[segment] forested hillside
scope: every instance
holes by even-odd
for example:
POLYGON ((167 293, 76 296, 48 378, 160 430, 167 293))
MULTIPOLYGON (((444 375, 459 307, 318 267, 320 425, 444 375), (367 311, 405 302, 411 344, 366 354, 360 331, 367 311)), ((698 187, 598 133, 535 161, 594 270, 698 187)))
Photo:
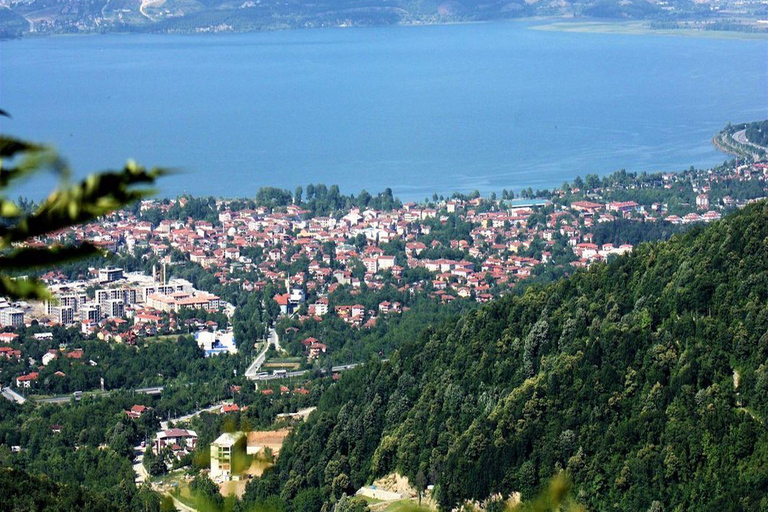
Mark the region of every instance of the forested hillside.
POLYGON ((132 32, 179 33, 221 32, 328 27, 405 25, 509 19, 536 16, 584 16, 615 19, 651 19, 669 22, 687 17, 707 19, 713 16, 708 1, 693 3, 686 0, 669 0, 666 9, 648 0, 535 0, 487 0, 483 2, 472 0, 324 0, 309 2, 302 0, 249 0, 238 2, 227 0, 90 0, 84 1, 62 0, 12 0, 0 6, 0 37, 18 37, 25 34, 132 32))
POLYGON ((768 505, 768 433, 764 425, 768 404, 768 203, 761 202, 705 229, 697 229, 666 242, 639 246, 631 255, 594 267, 550 286, 529 288, 522 296, 509 296, 409 341, 386 363, 372 363, 347 374, 324 394, 317 412, 288 439, 275 470, 249 483, 245 503, 278 502, 288 511, 298 503, 330 502, 379 476, 395 470, 434 486, 436 497, 442 509, 449 509, 466 499, 484 499, 495 493, 521 492, 528 498, 555 473, 566 470, 575 485, 575 496, 591 510, 764 510, 768 505))
POLYGON ((762 146, 768 146, 768 120, 761 121, 750 123, 746 126, 746 137, 751 143, 762 146))

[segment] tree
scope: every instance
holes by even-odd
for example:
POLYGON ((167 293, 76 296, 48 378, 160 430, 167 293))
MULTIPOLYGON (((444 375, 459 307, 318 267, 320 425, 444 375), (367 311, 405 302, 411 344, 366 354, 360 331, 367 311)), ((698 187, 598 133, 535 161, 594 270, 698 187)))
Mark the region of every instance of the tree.
POLYGON ((75 225, 88 222, 143 198, 152 193, 149 189, 134 189, 134 185, 150 185, 165 172, 160 169, 147 170, 130 160, 121 171, 111 171, 90 175, 78 183, 69 183, 71 171, 63 159, 48 147, 0 134, 0 216, 2 220, 0 227, 0 295, 15 299, 48 299, 50 295, 42 282, 33 277, 19 278, 13 277, 40 268, 46 268, 76 259, 103 254, 94 244, 55 245, 44 248, 31 248, 25 244, 35 238, 43 238, 52 233, 75 225), (33 211, 26 211, 15 202, 5 197, 2 192, 12 183, 45 169, 51 169, 61 177, 61 184, 33 211))
POLYGON ((323 501, 320 489, 306 489, 299 492, 294 499, 292 504, 295 512, 316 512, 321 509, 323 501))
POLYGON ((588 174, 586 177, 586 186, 589 190, 593 190, 599 188, 600 186, 600 181, 599 177, 595 174, 588 174))
POLYGON ((414 484, 418 492, 419 507, 421 506, 421 502, 424 491, 427 485, 427 481, 423 471, 420 469, 417 473, 414 479, 414 484))
POLYGON ((198 508, 205 510, 220 510, 224 501, 217 485, 205 474, 199 474, 191 482, 189 487, 198 508))

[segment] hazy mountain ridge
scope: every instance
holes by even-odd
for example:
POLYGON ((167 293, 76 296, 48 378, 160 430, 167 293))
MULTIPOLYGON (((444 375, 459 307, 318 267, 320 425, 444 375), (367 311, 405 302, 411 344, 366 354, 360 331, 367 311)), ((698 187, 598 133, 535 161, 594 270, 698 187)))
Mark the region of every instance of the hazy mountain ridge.
POLYGON ((291 437, 281 454, 276 472, 252 483, 245 500, 255 502, 277 491, 287 504, 304 493, 320 492, 327 502, 395 469, 414 479, 420 472, 435 486, 438 501, 446 510, 466 499, 484 499, 494 493, 521 492, 529 498, 552 474, 564 469, 574 481, 578 498, 592 510, 755 510, 768 506, 764 491, 768 485, 768 432, 764 426, 768 409, 768 205, 764 201, 706 229, 698 229, 665 243, 642 245, 629 256, 590 269, 548 287, 528 290, 523 296, 505 298, 405 344, 388 365, 372 365, 344 376, 341 382, 327 391, 316 414, 291 437), (335 482, 349 482, 348 489, 339 489, 335 482))
POLYGON ((687 0, 664 2, 640 0, 491 0, 480 3, 467 0, 432 1, 428 0, 325 0, 311 3, 299 0, 280 1, 276 0, 87 0, 83 1, 63 0, 5 0, 0 11, 0 36, 15 37, 25 34, 108 32, 151 32, 174 33, 243 31, 300 28, 405 24, 422 24, 503 19, 537 16, 587 16, 626 19, 658 19, 675 21, 683 15, 710 16, 709 4, 696 4, 687 0))

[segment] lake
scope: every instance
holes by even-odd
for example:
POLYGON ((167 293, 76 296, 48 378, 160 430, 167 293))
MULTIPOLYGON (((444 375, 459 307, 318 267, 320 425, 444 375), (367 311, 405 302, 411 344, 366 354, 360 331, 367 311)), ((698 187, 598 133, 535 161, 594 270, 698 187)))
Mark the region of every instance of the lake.
MULTIPOLYGON (((144 164, 176 167, 183 171, 162 180, 160 193, 171 196, 185 193, 231 197, 251 196, 262 186, 294 187, 311 183, 339 184, 343 193, 378 192, 389 186, 401 199, 414 200, 437 194, 559 186, 564 181, 590 173, 606 174, 622 168, 632 171, 676 170, 714 165, 728 157, 712 148, 711 137, 727 123, 768 118, 768 41, 687 37, 587 34, 532 30, 529 21, 480 24, 352 29, 332 29, 220 35, 117 35, 40 38, 0 42, 0 106, 14 116, 0 121, 2 132, 55 144, 79 173, 122 166, 128 156, 144 164)), ((48 184, 36 179, 13 192, 38 197, 48 184)))

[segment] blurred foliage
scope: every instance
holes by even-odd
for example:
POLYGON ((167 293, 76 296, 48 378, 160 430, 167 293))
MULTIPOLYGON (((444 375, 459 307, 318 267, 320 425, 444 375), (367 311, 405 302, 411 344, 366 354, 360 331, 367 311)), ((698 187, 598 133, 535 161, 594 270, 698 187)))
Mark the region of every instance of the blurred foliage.
POLYGON ((77 259, 99 254, 101 249, 85 241, 74 245, 57 245, 39 246, 65 228, 88 222, 152 194, 151 188, 133 188, 137 185, 152 185, 158 177, 166 172, 161 169, 145 169, 130 160, 122 170, 91 174, 79 182, 70 182, 71 171, 63 159, 51 148, 0 134, 0 295, 13 299, 45 299, 51 297, 42 282, 32 277, 19 277, 23 272, 57 265, 77 259), (7 196, 7 189, 15 183, 29 178, 42 170, 51 170, 60 177, 61 184, 29 213, 7 196))
POLYGON ((559 473, 551 479, 546 489, 541 492, 535 499, 527 503, 519 503, 515 505, 511 505, 506 508, 506 512, 586 512, 586 508, 575 502, 571 494, 572 484, 565 474, 559 473))

